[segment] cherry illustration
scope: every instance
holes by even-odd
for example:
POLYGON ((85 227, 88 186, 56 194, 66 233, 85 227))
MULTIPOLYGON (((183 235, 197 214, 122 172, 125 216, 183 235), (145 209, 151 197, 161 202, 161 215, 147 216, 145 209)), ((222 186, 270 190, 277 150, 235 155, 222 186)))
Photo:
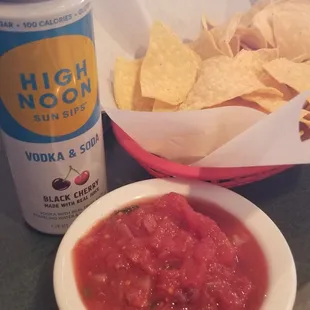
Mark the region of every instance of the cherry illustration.
POLYGON ((90 175, 88 171, 84 171, 74 179, 75 184, 80 185, 84 185, 88 180, 90 175))
POLYGON ((71 184, 72 183, 68 180, 67 179, 72 169, 71 170, 71 166, 70 169, 65 178, 55 178, 52 182, 52 186, 55 190, 62 191, 63 191, 69 188, 71 184))
POLYGON ((86 170, 81 173, 75 169, 71 167, 69 167, 79 175, 74 179, 75 184, 78 185, 83 185, 88 181, 90 176, 90 172, 86 170))
POLYGON ((61 191, 68 189, 70 187, 71 183, 70 181, 62 178, 57 178, 55 179, 54 179, 52 183, 52 187, 56 190, 61 191))

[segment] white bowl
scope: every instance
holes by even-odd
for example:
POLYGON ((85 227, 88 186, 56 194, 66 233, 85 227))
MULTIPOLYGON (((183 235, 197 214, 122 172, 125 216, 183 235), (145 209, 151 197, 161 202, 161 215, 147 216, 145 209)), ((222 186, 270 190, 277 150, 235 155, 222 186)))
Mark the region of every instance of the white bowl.
POLYGON ((109 193, 94 203, 77 218, 64 237, 58 250, 54 268, 54 288, 57 302, 60 310, 86 310, 82 302, 76 285, 72 261, 72 250, 76 243, 97 221, 106 217, 114 211, 134 200, 162 195, 173 191, 189 197, 207 201, 217 205, 236 217, 244 224, 257 240, 266 258, 269 275, 269 285, 266 298, 260 310, 292 310, 295 299, 297 282, 295 264, 289 247, 280 231, 267 215, 248 200, 229 190, 207 183, 196 181, 183 181, 159 179, 153 179, 128 185, 109 193))

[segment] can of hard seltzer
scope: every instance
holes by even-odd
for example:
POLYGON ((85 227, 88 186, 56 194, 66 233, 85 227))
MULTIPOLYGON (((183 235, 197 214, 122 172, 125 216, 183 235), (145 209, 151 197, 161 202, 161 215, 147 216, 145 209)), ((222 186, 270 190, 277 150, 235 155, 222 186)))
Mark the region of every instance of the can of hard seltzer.
POLYGON ((39 231, 54 234, 63 234, 78 215, 93 202, 106 192, 106 176, 100 104, 98 94, 98 85, 91 5, 90 0, 53 0, 24 3, 0 2, 0 123, 3 139, 24 217, 27 223, 39 231))

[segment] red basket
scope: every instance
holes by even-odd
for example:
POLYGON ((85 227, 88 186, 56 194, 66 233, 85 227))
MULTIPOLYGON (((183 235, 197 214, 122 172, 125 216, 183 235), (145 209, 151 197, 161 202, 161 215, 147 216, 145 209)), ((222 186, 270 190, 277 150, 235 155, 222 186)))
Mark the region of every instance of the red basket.
POLYGON ((224 187, 234 187, 261 180, 279 173, 292 167, 291 165, 281 166, 250 167, 234 168, 219 168, 193 167, 175 163, 159 157, 148 152, 143 149, 118 126, 114 123, 112 123, 113 130, 117 140, 124 149, 143 167, 153 176, 158 178, 175 177, 197 179, 216 184, 218 184, 224 187))

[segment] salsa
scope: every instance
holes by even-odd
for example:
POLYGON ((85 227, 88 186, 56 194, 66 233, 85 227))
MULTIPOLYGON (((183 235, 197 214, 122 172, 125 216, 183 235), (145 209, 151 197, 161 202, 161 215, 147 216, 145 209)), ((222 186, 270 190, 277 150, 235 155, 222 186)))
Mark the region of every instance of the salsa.
POLYGON ((78 288, 85 307, 89 310, 243 310, 259 310, 267 290, 268 278, 266 261, 258 244, 252 235, 236 218, 216 206, 207 206, 207 214, 201 214, 206 209, 206 202, 192 201, 188 202, 186 198, 176 193, 171 193, 147 202, 136 203, 118 211, 98 223, 83 237, 78 242, 73 251, 75 274, 78 288))

